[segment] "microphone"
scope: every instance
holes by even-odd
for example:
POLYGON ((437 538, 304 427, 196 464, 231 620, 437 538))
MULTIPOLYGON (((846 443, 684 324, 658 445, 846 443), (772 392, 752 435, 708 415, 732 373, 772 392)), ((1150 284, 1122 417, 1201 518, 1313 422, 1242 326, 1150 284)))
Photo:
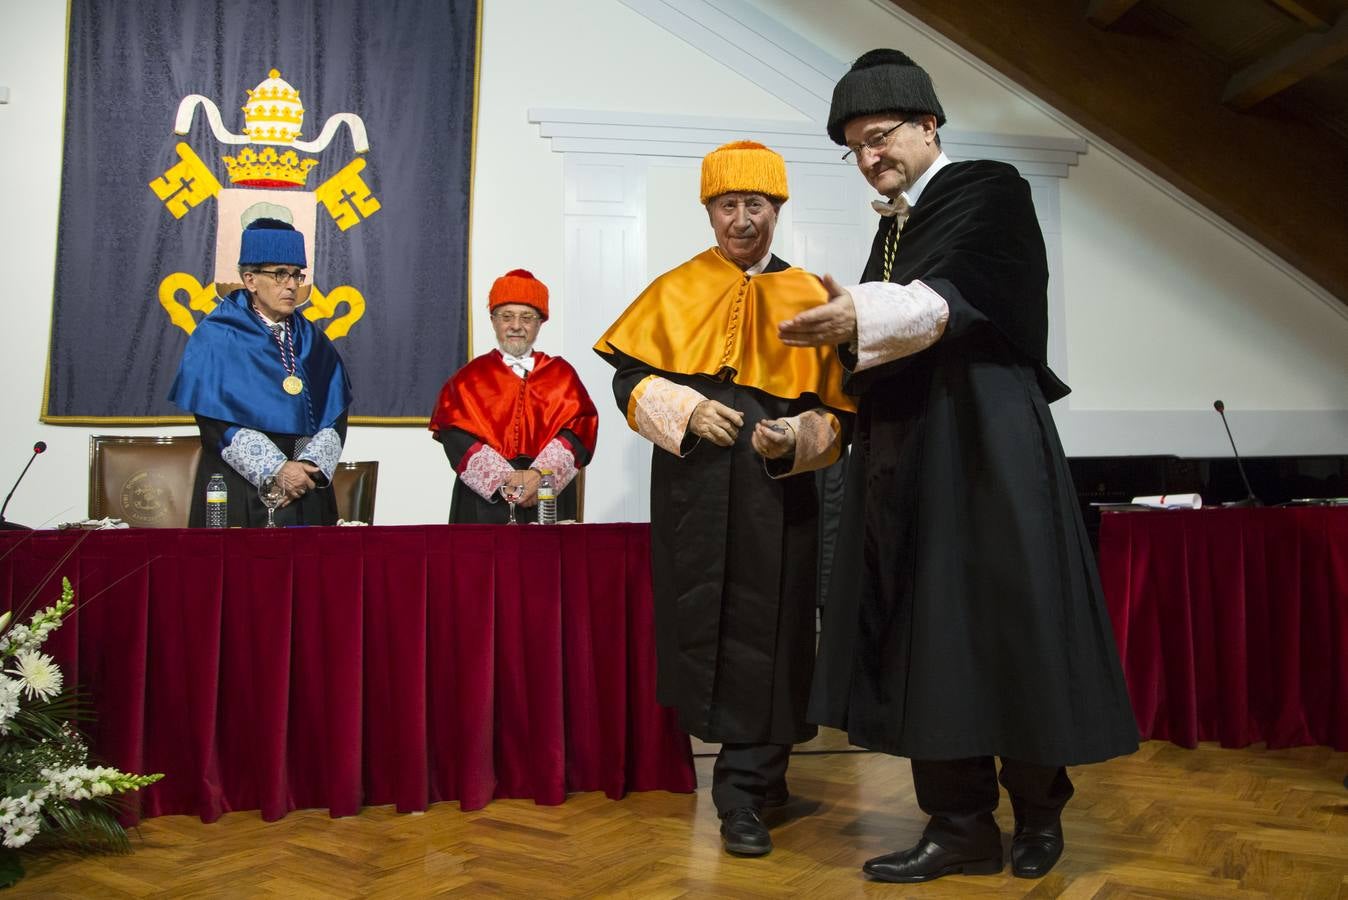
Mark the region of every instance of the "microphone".
POLYGON ((18 486, 27 472, 36 456, 42 453, 48 448, 44 441, 38 441, 34 444, 32 455, 0 507, 0 530, 30 530, 25 526, 8 522, 4 517, 4 513, 18 486))
POLYGON ((1224 413, 1224 402, 1219 399, 1214 401, 1213 407, 1220 415, 1231 445, 1238 470, 1247 492, 1246 499, 1225 503, 1222 506, 1233 507, 1258 507, 1263 505, 1253 492, 1249 482, 1224 413))

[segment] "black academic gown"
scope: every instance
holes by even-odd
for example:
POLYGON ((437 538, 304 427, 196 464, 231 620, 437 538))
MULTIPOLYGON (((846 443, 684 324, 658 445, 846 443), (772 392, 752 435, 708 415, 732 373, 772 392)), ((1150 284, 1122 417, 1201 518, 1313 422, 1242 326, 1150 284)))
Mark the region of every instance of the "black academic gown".
MULTIPOLYGON (((859 397, 843 524, 824 621, 810 712, 812 721, 845 729, 856 744, 911 758, 935 760, 994 755, 1051 766, 1098 761, 1135 750, 1138 738, 1102 592, 1063 452, 1047 405, 1068 391, 1046 366, 1048 264, 1027 183, 1009 165, 984 161, 951 164, 933 176, 903 230, 889 280, 905 284, 920 279, 947 300, 951 316, 938 343, 907 358, 849 376, 846 390, 859 397)), ((862 281, 882 281, 883 242, 893 220, 883 218, 862 281)), ((856 360, 842 351, 849 371, 856 360)))
MULTIPOLYGON (((792 744, 810 739, 817 731, 805 718, 814 653, 818 523, 818 505, 813 471, 774 480, 750 442, 757 421, 794 415, 823 405, 814 394, 788 400, 723 379, 659 371, 614 351, 614 391, 619 409, 626 411, 633 388, 648 375, 658 375, 744 413, 744 423, 733 446, 724 449, 702 439, 682 458, 656 446, 653 450, 651 473, 652 567, 658 666, 657 695, 660 704, 676 708, 683 730, 711 742, 792 744)), ((789 266, 774 256, 765 272, 783 271, 789 266)))
MULTIPOLYGON (((223 474, 228 491, 228 524, 232 527, 264 527, 267 522, 267 511, 258 494, 258 490, 221 457, 221 440, 231 423, 199 415, 195 417, 199 428, 203 451, 198 469, 189 512, 189 527, 206 527, 206 490, 211 474, 223 474)), ((329 485, 324 484, 307 492, 297 501, 275 511, 274 521, 279 526, 310 525, 335 525, 339 518, 335 497, 329 485)), ((261 432, 292 460, 296 458, 295 447, 300 436, 261 432)), ((345 443, 347 418, 344 413, 333 427, 345 443)))

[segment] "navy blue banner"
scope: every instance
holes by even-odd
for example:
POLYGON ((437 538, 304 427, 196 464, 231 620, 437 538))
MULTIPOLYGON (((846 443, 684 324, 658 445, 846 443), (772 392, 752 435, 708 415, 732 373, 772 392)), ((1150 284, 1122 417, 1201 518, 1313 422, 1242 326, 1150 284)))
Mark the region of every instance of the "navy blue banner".
POLYGON ((288 220, 305 235, 310 281, 304 315, 334 340, 352 378, 354 423, 424 424, 445 379, 467 360, 468 231, 479 17, 479 0, 287 0, 71 0, 64 158, 53 319, 43 421, 58 424, 190 422, 166 398, 188 336, 200 319, 237 285, 239 234, 246 222, 264 216, 288 220))

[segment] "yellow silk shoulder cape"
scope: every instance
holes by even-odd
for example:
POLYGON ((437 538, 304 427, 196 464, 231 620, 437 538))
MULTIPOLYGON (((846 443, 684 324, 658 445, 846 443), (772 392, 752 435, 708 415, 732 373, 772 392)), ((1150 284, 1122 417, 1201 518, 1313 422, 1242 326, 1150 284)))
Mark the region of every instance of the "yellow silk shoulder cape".
POLYGON ((718 248, 711 248, 656 279, 623 313, 593 347, 603 356, 617 350, 659 370, 686 375, 728 376, 733 382, 788 400, 808 393, 817 395, 826 406, 845 412, 855 411, 855 401, 842 391, 843 370, 833 347, 802 348, 785 346, 778 337, 777 324, 829 299, 817 277, 799 268, 749 276, 724 256, 718 248))

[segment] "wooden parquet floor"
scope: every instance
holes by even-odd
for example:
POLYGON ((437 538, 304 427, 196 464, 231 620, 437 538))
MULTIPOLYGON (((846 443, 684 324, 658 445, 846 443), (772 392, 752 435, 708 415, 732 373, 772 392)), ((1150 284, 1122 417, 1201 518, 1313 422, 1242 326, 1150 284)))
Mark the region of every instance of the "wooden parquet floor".
MULTIPOLYGON (((575 794, 561 807, 540 807, 528 801, 500 801, 468 814, 452 803, 438 804, 422 815, 399 815, 390 807, 371 808, 354 817, 333 820, 323 811, 299 811, 276 823, 263 823, 256 813, 234 813, 209 826, 187 816, 148 819, 133 837, 133 856, 31 856, 26 861, 29 874, 12 896, 121 898, 262 897, 629 897, 633 898, 1060 897, 1348 898, 1348 755, 1323 748, 1225 750, 1209 744, 1192 751, 1152 741, 1131 757, 1071 771, 1078 791, 1064 816, 1068 850, 1054 871, 1038 882, 1013 879, 1008 866, 1001 876, 951 877, 917 887, 868 883, 858 869, 864 859, 913 843, 923 826, 905 761, 866 752, 814 752, 794 757, 789 778, 795 800, 773 817, 776 851, 760 860, 724 856, 708 791, 711 758, 698 758, 698 794, 637 793, 615 803, 598 794, 575 794)), ((1004 802, 998 816, 1009 834, 1011 813, 1004 802)))

